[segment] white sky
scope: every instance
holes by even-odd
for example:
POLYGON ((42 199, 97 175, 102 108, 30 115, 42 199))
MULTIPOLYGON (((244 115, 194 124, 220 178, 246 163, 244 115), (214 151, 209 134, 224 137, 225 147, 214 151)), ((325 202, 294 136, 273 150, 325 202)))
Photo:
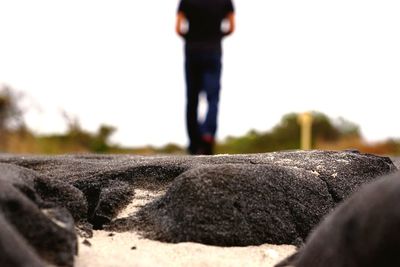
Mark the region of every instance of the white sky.
MULTIPOLYGON (((183 74, 183 43, 174 33, 175 16, 178 0, 24 0, 0 0, 0 81, 26 94, 31 107, 26 118, 30 127, 39 132, 59 132, 66 129, 60 111, 64 110, 71 115, 77 115, 85 128, 95 131, 101 122, 114 125, 118 130, 113 139, 120 144, 135 146, 148 144, 161 145, 171 142, 185 145, 187 141, 184 122, 185 92, 183 74)), ((360 125, 364 137, 371 141, 400 136, 400 124, 398 120, 400 77, 400 0, 236 0, 237 30, 235 35, 224 41, 224 61, 218 135, 221 140, 228 135, 241 135, 252 129, 264 131, 274 126, 285 113, 312 110, 321 111, 334 118, 341 116, 360 125)))

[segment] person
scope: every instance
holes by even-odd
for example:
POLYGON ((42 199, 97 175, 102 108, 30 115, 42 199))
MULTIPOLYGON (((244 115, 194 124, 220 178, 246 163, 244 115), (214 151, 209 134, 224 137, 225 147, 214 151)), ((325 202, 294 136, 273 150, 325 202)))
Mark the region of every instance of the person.
POLYGON ((177 14, 176 31, 185 41, 185 68, 186 90, 186 125, 189 138, 188 152, 191 154, 213 154, 213 150, 217 128, 217 120, 220 89, 220 83, 222 63, 222 46, 221 42, 224 37, 233 33, 235 28, 234 9, 232 0, 180 0, 177 14), (198 110, 199 96, 203 92, 206 96, 208 107, 204 121, 199 121, 198 114, 198 110))

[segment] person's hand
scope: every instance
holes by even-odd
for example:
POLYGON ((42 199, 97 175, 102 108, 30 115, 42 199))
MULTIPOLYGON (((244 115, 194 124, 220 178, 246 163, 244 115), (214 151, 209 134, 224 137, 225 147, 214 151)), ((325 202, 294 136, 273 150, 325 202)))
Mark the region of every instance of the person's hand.
POLYGON ((177 15, 176 26, 175 30, 177 34, 183 38, 185 38, 186 33, 183 29, 183 25, 186 20, 185 14, 183 12, 179 12, 177 15))
POLYGON ((223 35, 224 37, 230 35, 234 32, 235 28, 235 16, 233 12, 227 15, 225 19, 227 20, 228 27, 226 31, 223 32, 223 35))

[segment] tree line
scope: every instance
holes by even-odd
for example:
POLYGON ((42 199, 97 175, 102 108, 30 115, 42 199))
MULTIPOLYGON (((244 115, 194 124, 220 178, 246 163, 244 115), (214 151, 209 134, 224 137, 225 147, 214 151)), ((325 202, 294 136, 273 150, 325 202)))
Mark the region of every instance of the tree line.
MULTIPOLYGON (((150 146, 131 148, 113 144, 110 140, 111 135, 116 132, 116 128, 107 124, 100 125, 97 131, 91 132, 84 129, 79 122, 78 118, 65 114, 65 119, 67 126, 65 133, 40 135, 29 129, 24 119, 24 113, 20 105, 20 96, 11 88, 3 85, 0 89, 0 152, 16 153, 58 154, 84 152, 93 153, 121 153, 144 154, 185 154, 185 149, 177 144, 171 143, 161 147, 154 147, 150 146)), ((372 144, 365 142, 358 125, 343 118, 333 119, 320 112, 315 111, 311 113, 313 117, 312 134, 312 149, 338 150, 353 149, 368 153, 388 155, 400 155, 400 139, 391 139, 372 144)), ((300 148, 300 127, 297 113, 287 113, 271 130, 261 131, 251 130, 245 135, 236 137, 230 136, 217 143, 215 153, 228 154, 259 153, 284 150, 294 150, 300 148)))

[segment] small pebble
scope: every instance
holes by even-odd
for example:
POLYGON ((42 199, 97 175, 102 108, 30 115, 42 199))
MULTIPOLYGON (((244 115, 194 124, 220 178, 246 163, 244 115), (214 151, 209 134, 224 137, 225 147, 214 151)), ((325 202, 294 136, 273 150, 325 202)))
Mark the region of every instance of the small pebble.
POLYGON ((90 247, 93 245, 86 239, 82 242, 82 243, 87 246, 90 247))

